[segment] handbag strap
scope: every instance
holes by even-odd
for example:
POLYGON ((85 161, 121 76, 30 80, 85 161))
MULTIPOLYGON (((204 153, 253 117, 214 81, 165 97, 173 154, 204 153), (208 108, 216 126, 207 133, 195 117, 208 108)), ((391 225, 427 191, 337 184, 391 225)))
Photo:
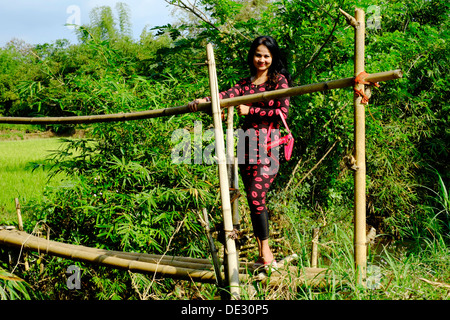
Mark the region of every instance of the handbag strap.
POLYGON ((277 110, 277 112, 280 116, 284 125, 286 128, 289 134, 291 134, 291 132, 288 126, 285 118, 283 114, 280 110, 277 110))
MULTIPOLYGON (((275 113, 279 114, 281 118, 283 123, 287 130, 291 138, 292 138, 292 134, 288 126, 285 118, 282 112, 279 109, 275 111, 277 112, 275 113)), ((265 143, 266 145, 270 134, 273 127, 273 123, 271 122, 269 126, 268 132, 266 136, 265 143)))

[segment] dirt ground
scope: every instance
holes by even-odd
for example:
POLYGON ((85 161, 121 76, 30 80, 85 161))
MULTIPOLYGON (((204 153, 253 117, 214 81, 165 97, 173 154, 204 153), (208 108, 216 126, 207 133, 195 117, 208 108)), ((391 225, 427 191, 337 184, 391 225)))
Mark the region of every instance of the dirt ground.
POLYGON ((79 138, 83 138, 85 135, 85 130, 79 129, 74 130, 74 132, 69 134, 58 134, 50 130, 44 131, 25 131, 13 129, 9 129, 5 130, 0 130, 0 141, 23 140, 35 139, 56 138, 62 137, 79 138))

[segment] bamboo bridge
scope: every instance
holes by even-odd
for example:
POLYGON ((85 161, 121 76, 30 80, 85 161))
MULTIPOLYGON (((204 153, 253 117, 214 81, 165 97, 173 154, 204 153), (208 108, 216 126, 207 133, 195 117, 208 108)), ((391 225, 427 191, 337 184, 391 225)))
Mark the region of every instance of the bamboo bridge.
MULTIPOLYGON (((0 230, 0 247, 14 247, 66 258, 142 273, 203 282, 218 283, 218 277, 227 279, 227 287, 233 299, 240 299, 240 284, 252 279, 253 264, 239 264, 236 244, 230 233, 239 218, 236 214, 237 198, 232 204, 230 197, 230 185, 236 186, 237 177, 233 168, 227 168, 227 158, 235 159, 233 154, 226 155, 220 108, 230 108, 229 112, 233 115, 233 106, 289 96, 296 96, 310 93, 350 87, 354 90, 354 107, 355 119, 354 142, 355 150, 353 159, 357 168, 354 174, 355 187, 354 222, 354 256, 358 283, 364 283, 367 265, 366 256, 366 204, 365 181, 366 177, 365 162, 365 106, 369 95, 370 86, 385 81, 402 78, 402 71, 398 70, 369 74, 365 73, 364 61, 365 39, 365 14, 363 10, 355 8, 355 18, 341 10, 347 22, 355 31, 354 76, 348 78, 295 87, 228 99, 220 100, 219 96, 216 71, 212 44, 207 45, 207 62, 210 82, 211 102, 199 104, 198 111, 212 111, 215 132, 216 152, 218 160, 221 197, 225 234, 226 262, 227 270, 223 271, 219 263, 204 259, 112 251, 62 243, 41 238, 21 231, 11 230, 0 230)), ((188 105, 177 107, 127 113, 66 117, 49 117, 35 118, 13 117, 0 117, 0 123, 31 124, 68 124, 125 121, 176 115, 190 112, 188 105)), ((319 268, 304 268, 281 266, 279 275, 275 272, 269 276, 269 281, 274 284, 287 277, 295 284, 308 283, 322 284, 326 283, 327 270, 319 268)), ((228 128, 233 128, 233 117, 228 117, 228 128)), ((227 140, 227 144, 235 142, 227 140)))

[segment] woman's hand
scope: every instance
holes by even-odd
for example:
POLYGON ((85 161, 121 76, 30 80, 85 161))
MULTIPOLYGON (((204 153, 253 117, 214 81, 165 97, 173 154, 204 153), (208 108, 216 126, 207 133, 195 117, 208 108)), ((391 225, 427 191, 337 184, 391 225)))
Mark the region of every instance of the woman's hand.
POLYGON ((197 112, 198 106, 199 103, 203 103, 208 101, 205 99, 197 99, 188 103, 188 107, 191 112, 197 112))
POLYGON ((242 116, 244 115, 248 115, 249 113, 249 111, 250 107, 246 105, 240 104, 242 105, 237 106, 237 109, 238 115, 242 116))

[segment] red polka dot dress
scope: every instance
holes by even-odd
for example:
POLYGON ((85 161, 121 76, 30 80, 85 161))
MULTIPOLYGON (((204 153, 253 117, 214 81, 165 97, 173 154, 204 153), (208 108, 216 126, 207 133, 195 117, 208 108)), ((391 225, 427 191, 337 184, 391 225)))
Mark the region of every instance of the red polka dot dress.
MULTIPOLYGON (((239 133, 239 140, 237 153, 239 162, 240 173, 246 190, 248 203, 251 213, 251 218, 255 236, 261 240, 266 240, 269 236, 268 214, 266 206, 266 195, 278 172, 279 166, 278 158, 268 155, 263 146, 270 126, 275 129, 279 129, 280 111, 287 119, 289 108, 290 97, 288 97, 267 101, 254 103, 250 106, 249 114, 245 116, 243 125, 239 133)), ((282 75, 278 75, 276 84, 264 83, 260 85, 253 85, 249 77, 242 79, 232 88, 219 94, 221 99, 229 98, 284 88, 288 88, 288 80, 282 75)), ((278 139, 276 131, 269 133, 268 142, 271 138, 278 139)))

